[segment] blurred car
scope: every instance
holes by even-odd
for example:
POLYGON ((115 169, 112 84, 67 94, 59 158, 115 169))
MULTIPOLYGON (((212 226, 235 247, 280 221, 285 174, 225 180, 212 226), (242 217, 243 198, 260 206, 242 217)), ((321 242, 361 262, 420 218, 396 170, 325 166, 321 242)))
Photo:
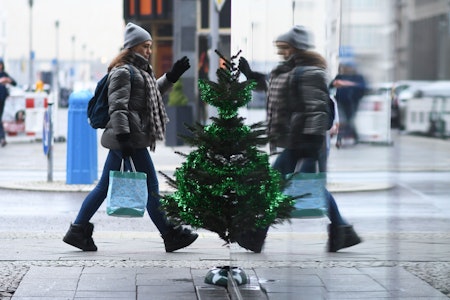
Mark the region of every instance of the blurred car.
POLYGON ((401 80, 403 81, 398 81, 393 84, 391 98, 392 96, 392 109, 393 115, 395 112, 395 117, 392 121, 392 127, 404 130, 405 128, 406 111, 406 107, 407 101, 415 96, 421 88, 433 82, 434 81, 418 80, 401 80))
POLYGON ((415 96, 421 97, 424 99, 431 99, 431 110, 428 114, 428 126, 427 134, 431 136, 435 136, 445 138, 450 136, 450 130, 448 124, 450 124, 450 109, 447 102, 450 98, 450 81, 441 80, 443 81, 436 81, 427 85, 422 86, 416 94, 415 96))
POLYGON ((369 85, 366 91, 366 95, 386 95, 390 96, 394 83, 392 82, 382 82, 380 83, 376 83, 369 85))

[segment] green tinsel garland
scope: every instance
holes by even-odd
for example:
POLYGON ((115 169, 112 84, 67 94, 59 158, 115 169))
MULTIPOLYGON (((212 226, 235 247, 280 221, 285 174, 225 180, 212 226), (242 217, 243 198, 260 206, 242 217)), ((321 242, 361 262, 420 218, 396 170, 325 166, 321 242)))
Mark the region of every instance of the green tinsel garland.
POLYGON ((228 61, 228 69, 218 69, 218 83, 204 80, 198 81, 202 100, 218 108, 218 118, 212 118, 213 124, 191 128, 193 135, 189 140, 197 149, 188 154, 184 163, 174 173, 177 191, 163 197, 161 203, 168 216, 175 222, 189 224, 194 227, 207 229, 217 233, 225 242, 233 242, 238 235, 244 231, 265 227, 288 220, 295 201, 282 193, 282 176, 270 166, 268 154, 259 150, 257 146, 263 139, 264 130, 254 131, 257 126, 248 126, 243 123, 243 118, 238 117, 238 108, 246 105, 251 99, 251 93, 256 84, 248 81, 238 82, 239 73, 232 62, 228 61))

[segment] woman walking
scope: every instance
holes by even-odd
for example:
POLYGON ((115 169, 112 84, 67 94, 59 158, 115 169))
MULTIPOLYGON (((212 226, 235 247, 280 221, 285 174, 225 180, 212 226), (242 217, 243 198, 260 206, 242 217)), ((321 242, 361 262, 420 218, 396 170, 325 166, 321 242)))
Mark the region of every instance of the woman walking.
POLYGON ((171 252, 186 247, 195 241, 199 236, 186 228, 172 226, 160 208, 158 178, 148 149, 155 151, 156 142, 164 138, 166 124, 168 120, 162 99, 162 95, 169 90, 180 77, 190 66, 188 58, 184 57, 176 62, 170 71, 157 80, 149 62, 152 51, 152 37, 146 30, 132 23, 128 23, 125 29, 124 42, 124 48, 108 67, 109 76, 108 97, 110 119, 102 135, 101 142, 102 146, 109 149, 101 177, 98 183, 85 199, 75 220, 71 225, 63 241, 84 251, 98 251, 92 237, 94 226, 90 221, 106 197, 109 183, 109 171, 114 170, 119 170, 123 159, 128 166, 130 157, 133 161, 137 172, 143 172, 147 174, 148 199, 147 208, 148 213, 163 238, 166 252, 171 252))

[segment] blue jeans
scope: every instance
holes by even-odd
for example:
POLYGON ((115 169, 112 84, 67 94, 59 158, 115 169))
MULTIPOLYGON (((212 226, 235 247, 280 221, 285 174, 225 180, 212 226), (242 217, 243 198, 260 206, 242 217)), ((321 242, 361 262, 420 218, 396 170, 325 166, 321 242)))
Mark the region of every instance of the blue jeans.
MULTIPOLYGON (((148 151, 145 147, 141 149, 136 149, 134 154, 131 157, 135 165, 136 171, 146 173, 147 177, 148 196, 147 211, 151 219, 161 234, 167 233, 171 226, 169 224, 165 215, 160 209, 158 180, 152 160, 148 151)), ((109 181, 109 170, 120 170, 122 158, 121 152, 116 150, 110 150, 106 159, 101 177, 94 189, 86 197, 74 222, 76 224, 87 224, 99 208, 107 196, 109 181)), ((129 160, 125 160, 125 168, 129 169, 131 168, 129 160)))
MULTIPOLYGON (((284 176, 294 172, 298 163, 301 163, 300 172, 307 173, 315 173, 317 169, 316 165, 318 162, 321 170, 326 164, 326 153, 327 149, 325 145, 319 154, 318 159, 310 158, 305 158, 300 155, 295 149, 286 149, 281 152, 276 159, 272 167, 277 170, 284 176), (325 149, 325 153, 323 153, 323 149, 325 149), (325 162, 323 160, 325 154, 325 162)), ((325 188, 325 194, 327 202, 328 208, 327 212, 330 222, 334 225, 344 225, 348 223, 344 220, 341 216, 338 208, 334 198, 330 192, 325 188)))
POLYGON ((348 100, 343 103, 338 101, 338 109, 340 125, 338 134, 338 138, 353 138, 358 139, 357 129, 355 123, 355 119, 358 108, 358 102, 348 100))

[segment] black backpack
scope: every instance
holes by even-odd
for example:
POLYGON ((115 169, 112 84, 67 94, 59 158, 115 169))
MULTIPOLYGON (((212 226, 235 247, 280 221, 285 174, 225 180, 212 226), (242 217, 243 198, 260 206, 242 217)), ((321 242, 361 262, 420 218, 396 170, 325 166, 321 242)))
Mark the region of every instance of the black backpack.
MULTIPOLYGON (((105 128, 110 118, 109 114, 108 95, 108 77, 109 73, 107 73, 97 84, 94 95, 89 101, 87 110, 88 124, 95 129, 101 128, 105 128)), ((131 89, 133 84, 133 67, 128 67, 130 73, 130 77, 131 89)))
POLYGON ((336 113, 335 107, 335 103, 330 96, 328 99, 328 106, 329 110, 328 119, 328 130, 329 130, 333 127, 336 113))

